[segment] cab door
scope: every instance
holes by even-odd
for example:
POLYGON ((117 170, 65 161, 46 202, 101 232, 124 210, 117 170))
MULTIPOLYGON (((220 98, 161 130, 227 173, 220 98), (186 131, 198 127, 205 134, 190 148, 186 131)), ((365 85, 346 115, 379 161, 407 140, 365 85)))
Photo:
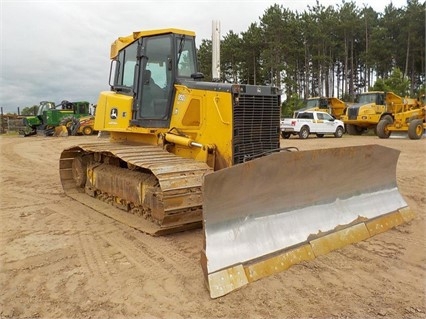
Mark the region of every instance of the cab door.
POLYGON ((336 131, 337 125, 337 124, 332 116, 327 113, 319 113, 318 116, 321 116, 323 122, 322 125, 322 129, 324 133, 333 133, 336 131))
POLYGON ((171 106, 173 90, 173 69, 172 65, 173 47, 173 34, 164 34, 143 38, 142 41, 141 51, 138 65, 140 66, 138 70, 139 74, 138 88, 136 97, 137 105, 136 119, 133 123, 143 127, 168 127, 169 125, 172 104, 171 106))

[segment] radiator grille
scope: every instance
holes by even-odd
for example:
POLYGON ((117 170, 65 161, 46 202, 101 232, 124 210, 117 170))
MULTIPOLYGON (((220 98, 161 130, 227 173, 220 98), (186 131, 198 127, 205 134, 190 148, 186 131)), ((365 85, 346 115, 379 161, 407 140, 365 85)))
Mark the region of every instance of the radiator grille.
POLYGON ((358 107, 352 107, 348 108, 348 119, 351 120, 356 120, 358 115, 359 109, 358 107))
POLYGON ((276 149, 280 147, 280 99, 279 95, 271 95, 240 94, 237 102, 234 98, 233 113, 233 121, 234 125, 233 136, 233 164, 243 163, 252 157, 268 151, 276 149))

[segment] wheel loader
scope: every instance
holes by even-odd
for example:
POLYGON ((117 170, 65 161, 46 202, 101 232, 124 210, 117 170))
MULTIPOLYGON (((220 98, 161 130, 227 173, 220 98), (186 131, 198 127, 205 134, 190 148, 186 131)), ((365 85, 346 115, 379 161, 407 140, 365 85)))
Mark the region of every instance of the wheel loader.
POLYGON ((95 143, 76 145, 62 151, 59 164, 61 183, 67 195, 102 213, 141 231, 156 236, 202 227, 204 231, 204 246, 200 259, 211 298, 220 297, 253 281, 346 245, 365 239, 409 220, 414 216, 399 192, 395 175, 399 151, 375 145, 303 151, 280 147, 280 126, 281 92, 273 86, 202 82, 203 75, 198 72, 195 33, 191 31, 171 28, 135 32, 114 41, 111 47, 110 91, 100 92, 95 117, 95 129, 110 136, 95 143), (350 178, 329 178, 330 164, 340 172, 350 174, 351 183, 344 183, 350 178))

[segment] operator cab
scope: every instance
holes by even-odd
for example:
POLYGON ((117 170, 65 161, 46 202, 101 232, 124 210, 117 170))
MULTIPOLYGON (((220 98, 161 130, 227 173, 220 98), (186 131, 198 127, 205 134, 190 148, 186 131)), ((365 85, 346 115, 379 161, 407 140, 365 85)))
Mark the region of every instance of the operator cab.
POLYGON ((169 127, 174 95, 174 84, 196 79, 201 77, 197 70, 197 62, 195 40, 195 36, 170 32, 143 36, 136 41, 119 51, 118 55, 112 63, 110 83, 112 90, 118 93, 132 96, 133 100, 131 125, 143 127, 169 127))
POLYGON ((363 104, 369 104, 373 103, 377 105, 383 105, 384 103, 384 93, 362 93, 364 94, 359 94, 357 97, 357 103, 362 105, 363 104))
POLYGON ((43 112, 48 110, 55 109, 56 107, 54 103, 55 102, 41 101, 37 112, 37 115, 43 115, 43 112))

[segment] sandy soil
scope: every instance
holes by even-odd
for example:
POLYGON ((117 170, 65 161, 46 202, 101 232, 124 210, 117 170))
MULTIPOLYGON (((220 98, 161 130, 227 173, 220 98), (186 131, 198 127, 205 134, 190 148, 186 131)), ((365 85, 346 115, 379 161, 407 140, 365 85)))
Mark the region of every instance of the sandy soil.
POLYGON ((153 238, 93 211, 64 195, 60 184, 58 172, 58 160, 62 148, 83 142, 96 141, 96 137, 47 138, 43 137, 4 137, 0 138, 1 199, 0 246, 0 318, 285 318, 426 318, 426 220, 426 139, 415 141, 400 138, 384 140, 371 136, 298 140, 300 139, 281 140, 283 146, 297 146, 301 150, 314 148, 377 143, 402 150, 397 169, 398 185, 403 196, 417 215, 413 221, 360 243, 346 247, 310 262, 294 266, 287 271, 258 281, 221 298, 211 300, 206 289, 199 260, 202 243, 202 230, 197 230, 160 238, 153 238))

